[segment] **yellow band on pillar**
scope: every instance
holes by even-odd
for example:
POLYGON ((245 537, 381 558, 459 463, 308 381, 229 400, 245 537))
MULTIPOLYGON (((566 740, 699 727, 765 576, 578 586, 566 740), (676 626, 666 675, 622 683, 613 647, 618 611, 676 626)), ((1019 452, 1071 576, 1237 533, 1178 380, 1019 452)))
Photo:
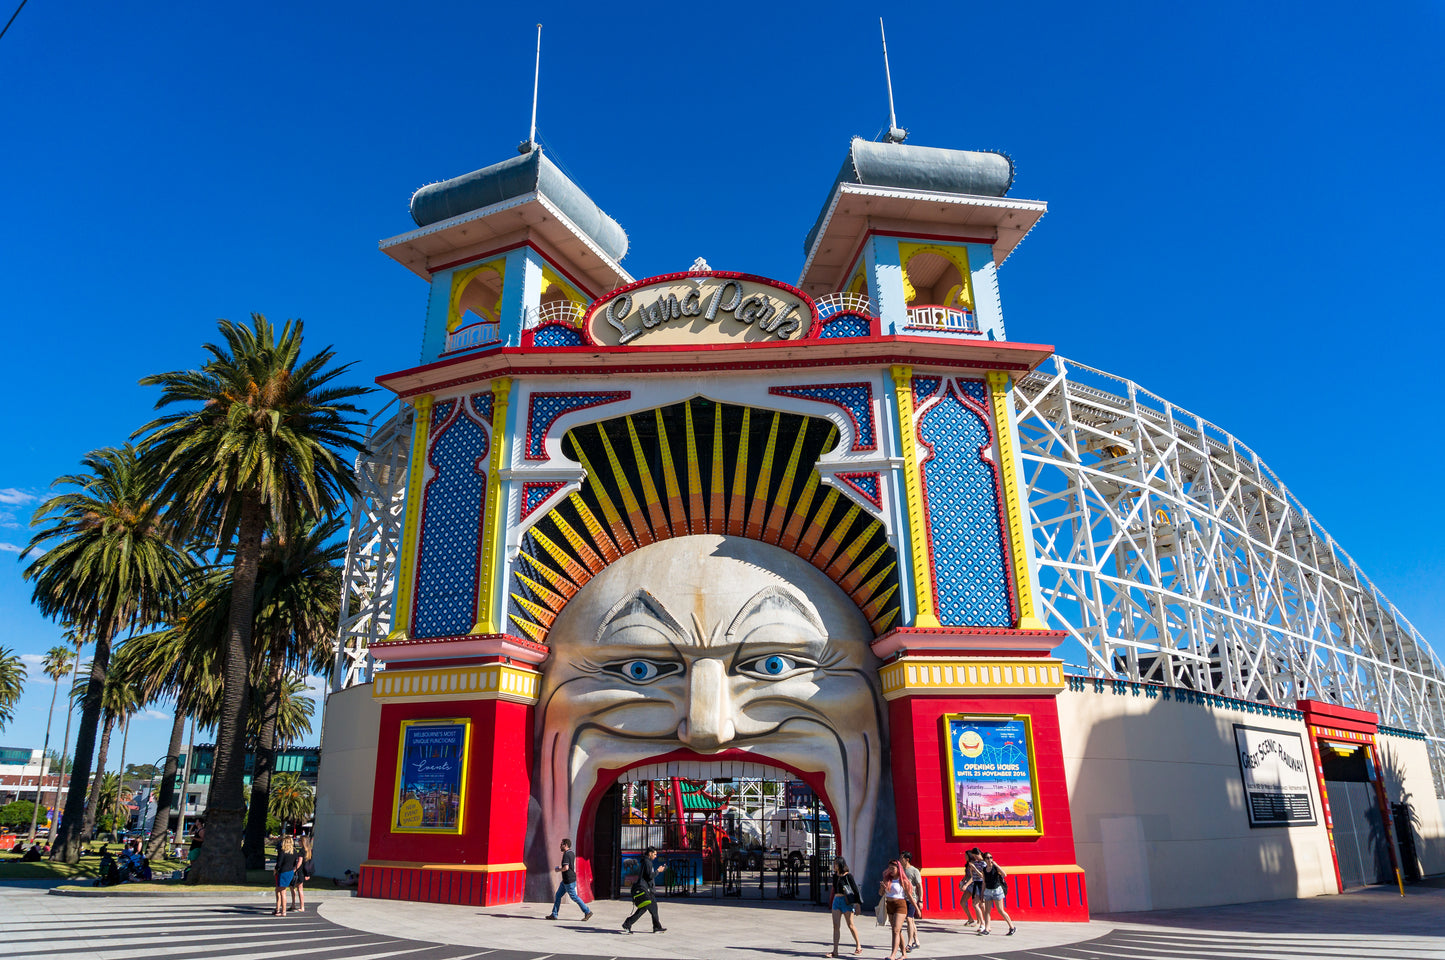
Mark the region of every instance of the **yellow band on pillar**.
POLYGON ((1023 510, 1018 474, 1013 429, 1010 414, 1010 379, 1006 373, 994 371, 987 374, 1000 457, 999 468, 1003 486, 1002 490, 1019 611, 1018 630, 1042 630, 1048 628, 1036 615, 1032 585, 1029 568, 1029 543, 1024 529, 1023 510))
POLYGON ((413 422, 413 435, 408 463, 408 476, 404 520, 393 601, 392 628, 386 640, 408 638, 411 625, 412 596, 419 546, 417 540, 423 506, 422 494, 433 401, 432 395, 424 394, 410 400, 414 411, 413 422))
POLYGON ((898 365, 891 368, 891 375, 894 382, 904 460, 904 482, 909 531, 911 564, 914 586, 915 617, 913 625, 917 627, 940 627, 935 611, 927 533, 925 525, 913 413, 912 390, 912 367, 898 365))
POLYGON ((503 536, 501 482, 500 473, 506 461, 507 423, 511 378, 502 377, 492 381, 493 403, 491 448, 485 498, 485 512, 481 566, 478 585, 477 620, 470 633, 475 634, 495 634, 500 632, 495 585, 498 578, 497 564, 501 553, 500 544, 503 536))

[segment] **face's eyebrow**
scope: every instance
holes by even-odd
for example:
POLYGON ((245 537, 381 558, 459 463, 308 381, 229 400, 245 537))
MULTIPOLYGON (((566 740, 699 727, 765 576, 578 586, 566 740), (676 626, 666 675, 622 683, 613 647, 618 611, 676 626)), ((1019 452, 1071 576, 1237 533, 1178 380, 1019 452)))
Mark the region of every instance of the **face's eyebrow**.
POLYGON ((681 624, 662 604, 659 600, 644 589, 640 588, 620 601, 602 618, 594 639, 595 643, 605 643, 615 624, 619 629, 627 625, 622 622, 634 617, 650 621, 672 635, 669 643, 687 635, 687 631, 681 624))
POLYGON ((733 642, 737 640, 736 634, 746 621, 757 614, 773 611, 791 614, 802 618, 816 633, 820 639, 826 641, 827 631, 821 620, 811 606, 791 589, 781 585, 771 585, 759 591, 744 604, 727 629, 725 636, 728 641, 733 642))

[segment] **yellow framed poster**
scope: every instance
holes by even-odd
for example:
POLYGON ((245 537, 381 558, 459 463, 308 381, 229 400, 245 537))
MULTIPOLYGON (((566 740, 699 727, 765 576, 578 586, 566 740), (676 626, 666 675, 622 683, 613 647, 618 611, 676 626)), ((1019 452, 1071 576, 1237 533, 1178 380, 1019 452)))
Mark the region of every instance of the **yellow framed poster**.
POLYGON ((951 831, 954 836, 996 835, 1039 836, 1043 831, 1038 798, 1037 767, 1029 715, 979 715, 947 714, 942 718, 948 743, 947 805, 951 811, 951 831))
POLYGON ((462 832, 471 723, 468 718, 402 721, 400 730, 391 832, 457 834, 462 832))

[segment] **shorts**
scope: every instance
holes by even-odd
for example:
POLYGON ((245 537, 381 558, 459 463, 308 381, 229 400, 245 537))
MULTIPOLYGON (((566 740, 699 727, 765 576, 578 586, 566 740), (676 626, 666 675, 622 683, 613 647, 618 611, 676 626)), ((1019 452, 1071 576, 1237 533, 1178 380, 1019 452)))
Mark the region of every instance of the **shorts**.
POLYGON ((892 916, 896 914, 901 914, 906 912, 906 901, 901 899, 886 898, 886 910, 888 915, 892 916))
POLYGON ((277 874, 276 890, 283 890, 287 888, 291 885, 294 875, 294 871, 284 871, 277 874))
POLYGON ((910 901, 907 905, 907 917, 913 919, 921 919, 921 916, 915 904, 910 901))
POLYGON ((831 906, 832 910, 846 913, 852 911, 847 898, 843 895, 839 894, 833 896, 831 906))
POLYGON ((981 881, 974 881, 969 883, 965 887, 965 893, 969 898, 976 899, 982 898, 983 885, 981 881))
POLYGON ((983 899, 990 901, 996 901, 1000 902, 1004 900, 1006 892, 1004 887, 999 887, 995 888, 985 888, 982 893, 983 899))

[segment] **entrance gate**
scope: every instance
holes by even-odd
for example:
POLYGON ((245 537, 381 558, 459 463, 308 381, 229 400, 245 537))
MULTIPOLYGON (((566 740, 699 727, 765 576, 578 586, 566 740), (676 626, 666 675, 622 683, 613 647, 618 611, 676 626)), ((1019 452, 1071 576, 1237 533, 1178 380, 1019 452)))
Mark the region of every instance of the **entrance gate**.
POLYGON ((830 876, 836 854, 836 840, 827 806, 807 784, 778 768, 747 764, 754 776, 707 776, 709 769, 685 771, 696 776, 659 776, 655 766, 627 772, 599 798, 595 815, 592 858, 594 895, 599 898, 628 899, 639 861, 648 845, 658 848, 658 893, 665 897, 827 903, 831 893, 830 876))

